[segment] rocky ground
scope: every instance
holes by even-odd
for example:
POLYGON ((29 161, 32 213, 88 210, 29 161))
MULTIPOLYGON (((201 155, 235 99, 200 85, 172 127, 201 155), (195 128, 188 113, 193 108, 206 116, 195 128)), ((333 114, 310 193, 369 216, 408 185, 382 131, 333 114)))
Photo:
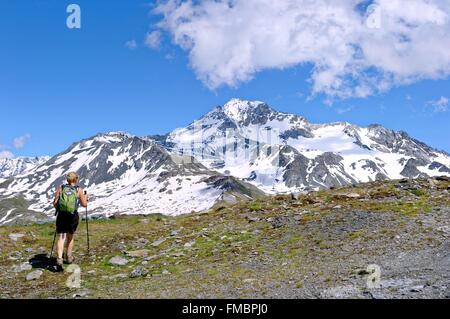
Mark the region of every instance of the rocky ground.
POLYGON ((84 223, 81 224, 77 240, 77 266, 67 267, 64 273, 55 272, 46 255, 50 249, 53 237, 53 225, 0 227, 0 298, 450 298, 450 178, 437 178, 373 183, 317 192, 298 196, 277 196, 237 204, 231 207, 218 206, 209 212, 176 217, 152 216, 118 217, 114 219, 90 222, 91 254, 87 255, 84 223))

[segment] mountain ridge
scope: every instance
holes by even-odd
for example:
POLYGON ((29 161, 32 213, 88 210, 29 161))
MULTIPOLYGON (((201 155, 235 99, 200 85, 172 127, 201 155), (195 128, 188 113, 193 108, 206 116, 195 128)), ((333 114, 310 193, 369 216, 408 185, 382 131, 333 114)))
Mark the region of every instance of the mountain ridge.
POLYGON ((98 134, 74 143, 67 149, 19 174, 0 181, 0 219, 16 222, 10 218, 24 219, 36 212, 51 210, 51 198, 56 187, 63 183, 65 173, 72 170, 81 174, 83 185, 93 192, 91 205, 94 215, 107 216, 118 214, 147 214, 160 213, 170 215, 184 214, 208 209, 216 205, 223 205, 270 194, 296 193, 381 180, 441 176, 450 176, 450 156, 433 148, 401 131, 394 131, 377 124, 362 127, 346 122, 314 124, 302 116, 277 111, 263 102, 234 99, 222 106, 218 106, 200 118, 183 128, 179 128, 165 135, 150 135, 139 137, 126 132, 117 131, 98 134), (2 208, 1 202, 21 195, 28 209, 17 210, 8 205, 2 208))

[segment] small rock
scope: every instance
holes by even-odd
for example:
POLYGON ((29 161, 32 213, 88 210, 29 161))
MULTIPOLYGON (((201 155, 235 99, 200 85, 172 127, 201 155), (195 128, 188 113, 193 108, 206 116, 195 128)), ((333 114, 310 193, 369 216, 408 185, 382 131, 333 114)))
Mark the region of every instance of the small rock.
POLYGON ((9 237, 12 241, 16 241, 21 238, 25 237, 25 235, 20 233, 11 233, 10 235, 9 233, 9 237))
POLYGON ((119 266, 124 266, 128 264, 128 260, 124 258, 117 256, 112 258, 111 258, 109 262, 110 265, 119 266))
POLYGON ((291 224, 294 219, 284 216, 277 216, 279 217, 275 217, 272 222, 270 222, 273 229, 277 229, 288 225, 291 224))
POLYGON ((27 262, 25 262, 13 268, 13 272, 18 273, 26 271, 28 271, 32 270, 32 265, 27 262))
POLYGON ((25 252, 30 253, 31 253, 33 252, 33 248, 27 248, 26 247, 25 252))
POLYGON ((349 194, 345 194, 344 196, 351 199, 356 199, 361 197, 362 196, 357 193, 347 193, 349 194))
POLYGON ((149 250, 137 250, 135 251, 127 251, 126 250, 125 255, 133 258, 144 258, 148 256, 149 252, 149 250))
POLYGON ((29 281, 39 280, 43 274, 43 271, 41 270, 38 270, 34 271, 30 273, 26 276, 26 280, 29 281))
POLYGON ((185 244, 184 247, 187 248, 192 248, 195 244, 195 242, 189 242, 185 244))
POLYGON ((177 231, 172 231, 170 235, 171 237, 175 237, 178 236, 179 232, 177 231))
POLYGON ((247 283, 252 283, 256 281, 255 279, 249 278, 250 279, 246 279, 242 282, 247 283))
POLYGON ((130 278, 135 278, 144 277, 148 275, 149 271, 145 268, 141 266, 139 266, 133 270, 130 275, 130 278))
POLYGON ((153 248, 154 247, 158 247, 166 241, 166 239, 164 238, 162 238, 152 243, 153 248))
POLYGON ((171 273, 167 270, 163 270, 162 273, 164 275, 170 275, 171 273))
POLYGON ((248 222, 250 223, 259 222, 260 220, 260 218, 254 217, 247 217, 248 222))
MULTIPOLYGON (((133 243, 133 247, 138 248, 142 248, 146 246, 149 242, 150 241, 144 238, 139 238, 134 242, 133 243)), ((122 244, 124 244, 123 242, 122 244)))

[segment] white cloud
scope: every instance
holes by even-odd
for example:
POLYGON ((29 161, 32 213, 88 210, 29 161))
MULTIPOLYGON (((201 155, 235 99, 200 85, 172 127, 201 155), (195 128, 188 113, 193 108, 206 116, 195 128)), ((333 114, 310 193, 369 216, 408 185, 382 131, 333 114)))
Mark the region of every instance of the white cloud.
POLYGON ((145 40, 145 45, 149 48, 155 50, 159 49, 161 44, 161 38, 162 34, 160 31, 156 30, 157 31, 154 31, 147 33, 145 40))
POLYGON ((431 101, 427 102, 427 106, 432 107, 434 112, 437 113, 442 113, 447 111, 449 107, 449 100, 447 97, 441 96, 440 99, 433 101, 431 101))
POLYGON ((23 148, 27 142, 31 137, 31 135, 29 134, 25 134, 25 135, 18 137, 15 138, 13 142, 13 146, 17 149, 23 148))
POLYGON ((125 47, 131 50, 133 50, 137 48, 137 42, 133 39, 134 40, 130 40, 125 43, 125 47))
POLYGON ((5 150, 0 150, 0 159, 6 159, 4 158, 9 159, 14 158, 14 154, 9 151, 5 150))
MULTIPOLYGON (((188 52, 191 66, 208 88, 215 89, 224 85, 234 87, 253 78, 258 72, 269 69, 283 69, 298 65, 308 64, 314 66, 310 78, 313 94, 324 93, 332 98, 363 97, 388 90, 394 86, 408 84, 424 79, 441 79, 450 75, 450 0, 375 0, 376 9, 369 17, 356 7, 367 1, 359 0, 338 1, 334 0, 202 0, 196 1, 162 0, 153 11, 164 16, 158 26, 170 34, 174 43, 188 52)), ((151 47, 160 45, 161 33, 148 37, 151 47)))

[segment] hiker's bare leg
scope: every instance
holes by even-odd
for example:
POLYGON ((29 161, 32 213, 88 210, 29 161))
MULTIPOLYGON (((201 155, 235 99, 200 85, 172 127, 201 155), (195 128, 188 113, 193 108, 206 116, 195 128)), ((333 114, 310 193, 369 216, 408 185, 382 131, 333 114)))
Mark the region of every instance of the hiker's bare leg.
POLYGON ((67 234, 67 256, 71 256, 73 255, 74 239, 74 234, 67 234))
POLYGON ((66 234, 58 234, 57 249, 57 258, 61 259, 62 257, 63 259, 64 245, 66 237, 66 234))

